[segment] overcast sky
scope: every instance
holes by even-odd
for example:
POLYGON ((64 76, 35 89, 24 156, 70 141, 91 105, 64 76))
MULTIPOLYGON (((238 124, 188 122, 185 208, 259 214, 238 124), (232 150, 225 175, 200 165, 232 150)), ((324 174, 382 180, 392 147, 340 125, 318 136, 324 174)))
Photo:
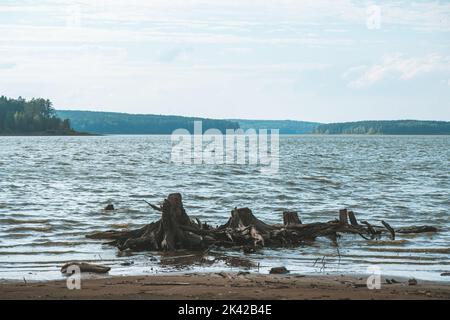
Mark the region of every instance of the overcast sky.
POLYGON ((202 116, 220 118, 288 119, 328 122, 374 119, 425 119, 450 120, 450 3, 446 1, 381 1, 297 0, 145 0, 113 1, 0 0, 0 94, 12 97, 44 97, 52 100, 56 108, 202 116))

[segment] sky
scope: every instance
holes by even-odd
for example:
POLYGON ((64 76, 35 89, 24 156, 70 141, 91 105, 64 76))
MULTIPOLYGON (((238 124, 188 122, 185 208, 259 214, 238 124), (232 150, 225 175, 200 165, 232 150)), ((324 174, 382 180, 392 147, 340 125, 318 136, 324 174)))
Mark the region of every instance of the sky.
POLYGON ((185 115, 216 118, 287 119, 326 122, 399 119, 450 120, 450 1, 428 1, 268 0, 107 0, 64 1, 0 0, 0 95, 11 97, 42 97, 52 100, 56 109, 109 111, 133 113, 185 115))

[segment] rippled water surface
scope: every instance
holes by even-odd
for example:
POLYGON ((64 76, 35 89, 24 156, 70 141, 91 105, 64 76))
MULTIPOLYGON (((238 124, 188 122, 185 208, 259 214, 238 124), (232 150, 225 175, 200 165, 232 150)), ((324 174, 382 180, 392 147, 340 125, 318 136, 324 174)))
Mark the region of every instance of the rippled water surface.
POLYGON ((71 260, 97 261, 112 267, 110 274, 140 274, 183 271, 239 270, 244 268, 265 273, 272 266, 284 265, 294 273, 365 273, 368 266, 378 265, 385 274, 448 281, 441 273, 450 271, 450 136, 284 136, 280 138, 280 171, 274 175, 262 174, 256 166, 226 165, 179 166, 170 164, 170 136, 102 136, 98 137, 0 137, 0 279, 49 279, 62 278, 58 268, 65 262, 71 260), (378 224, 383 218, 394 227, 414 225, 434 225, 441 229, 440 233, 402 236, 395 241, 367 241, 355 236, 345 235, 339 240, 339 251, 326 239, 320 239, 313 244, 292 249, 268 250, 246 255, 239 252, 211 252, 205 256, 198 256, 185 252, 169 255, 161 255, 154 252, 125 255, 99 241, 86 239, 85 235, 95 230, 133 228, 160 218, 143 200, 158 203, 170 192, 182 192, 187 213, 213 225, 225 223, 233 207, 248 206, 261 220, 279 224, 283 210, 296 210, 304 223, 331 220, 337 217, 338 209, 346 207, 355 211, 357 217, 378 224), (110 213, 101 209, 111 201, 118 209, 110 213))

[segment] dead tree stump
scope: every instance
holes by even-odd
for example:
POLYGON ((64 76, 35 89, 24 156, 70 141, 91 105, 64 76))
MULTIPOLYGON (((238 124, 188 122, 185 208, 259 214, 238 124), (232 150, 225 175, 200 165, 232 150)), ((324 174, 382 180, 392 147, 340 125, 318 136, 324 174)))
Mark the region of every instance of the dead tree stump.
MULTIPOLYGON (((161 219, 134 230, 97 232, 86 236, 89 238, 109 240, 108 244, 116 246, 120 250, 145 251, 173 251, 185 249, 192 250, 203 250, 212 246, 241 248, 246 252, 250 252, 260 247, 290 247, 313 241, 318 237, 327 237, 336 240, 338 233, 356 234, 365 239, 377 238, 388 231, 395 240, 395 231, 390 225, 383 221, 384 227, 373 226, 364 220, 359 226, 353 212, 344 209, 339 211, 339 220, 302 224, 296 212, 283 212, 283 225, 270 225, 256 218, 250 208, 236 208, 231 211, 231 216, 225 224, 215 228, 202 223, 197 219, 192 221, 184 209, 181 193, 172 193, 159 206, 148 203, 151 207, 161 213, 161 219), (347 224, 349 217, 351 224, 347 224)), ((396 230, 397 233, 407 233, 436 232, 436 228, 429 226, 415 226, 396 230)))
POLYGON ((339 223, 342 225, 348 225, 348 218, 347 209, 341 209, 343 210, 339 210, 339 223))
POLYGON ((350 224, 355 227, 359 225, 358 224, 357 220, 353 211, 348 211, 348 217, 350 221, 350 224))
POLYGON ((297 225, 302 224, 301 220, 299 219, 298 214, 297 212, 290 211, 287 211, 283 212, 283 224, 286 226, 293 225, 297 225))

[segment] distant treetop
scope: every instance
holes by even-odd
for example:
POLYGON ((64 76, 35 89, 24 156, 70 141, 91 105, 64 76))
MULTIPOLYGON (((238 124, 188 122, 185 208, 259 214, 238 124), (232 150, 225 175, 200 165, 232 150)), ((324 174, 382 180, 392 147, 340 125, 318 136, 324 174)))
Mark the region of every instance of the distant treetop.
POLYGON ((21 97, 16 99, 8 98, 4 96, 0 96, 0 134, 71 134, 76 133, 71 129, 70 122, 68 119, 63 120, 57 117, 56 112, 52 105, 51 100, 39 98, 34 98, 28 101, 21 97))

